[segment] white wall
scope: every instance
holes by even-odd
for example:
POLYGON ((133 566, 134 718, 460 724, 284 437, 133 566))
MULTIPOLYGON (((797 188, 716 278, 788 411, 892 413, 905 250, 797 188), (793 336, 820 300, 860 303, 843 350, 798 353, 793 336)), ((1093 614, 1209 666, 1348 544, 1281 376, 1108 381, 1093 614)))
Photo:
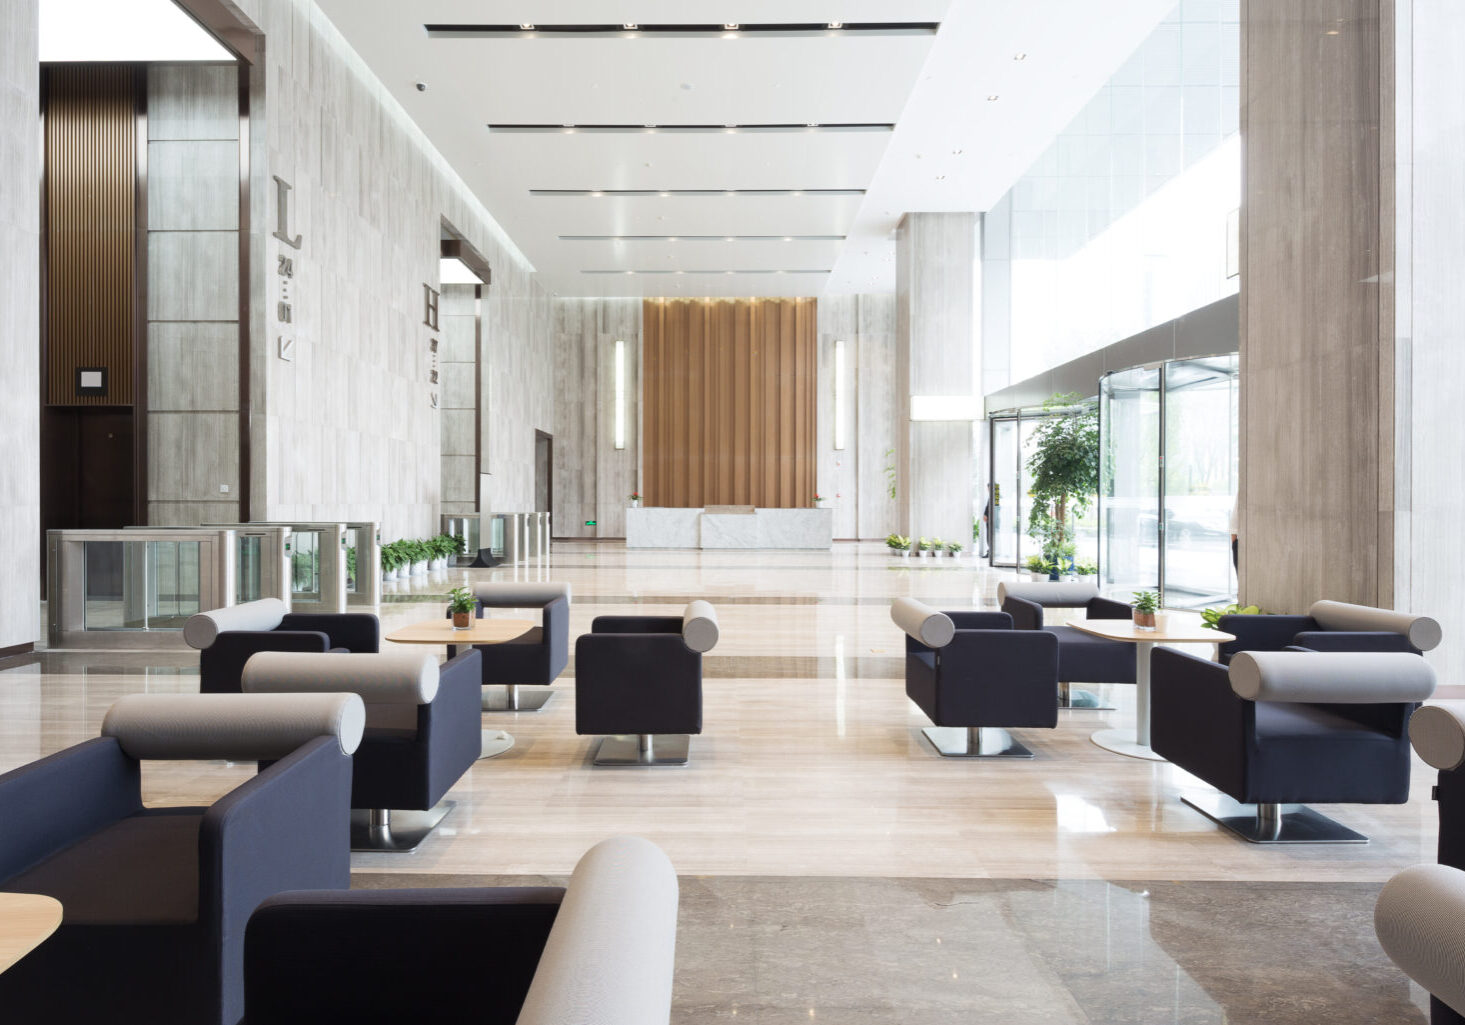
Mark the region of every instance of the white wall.
POLYGON ((41 161, 39 131, 38 0, 8 0, 0 6, 0 368, 0 494, 0 567, 6 575, 5 587, 0 587, 0 650, 33 643, 40 639, 39 530, 39 231, 38 170, 41 161))
POLYGON ((490 481, 486 503, 497 511, 533 508, 534 429, 552 430, 554 406, 548 295, 491 217, 311 0, 239 0, 239 7, 265 34, 265 61, 252 80, 252 312, 252 516, 266 519, 378 518, 385 538, 436 532, 440 502, 440 417, 429 403, 430 329, 424 323, 423 283, 437 284, 440 219, 445 217, 490 263, 494 278, 484 303, 488 398, 484 427, 490 481), (294 256, 294 362, 281 361, 276 352, 277 254, 294 256), (291 230, 305 236, 298 253, 270 238, 276 224, 275 174, 291 183, 291 230))

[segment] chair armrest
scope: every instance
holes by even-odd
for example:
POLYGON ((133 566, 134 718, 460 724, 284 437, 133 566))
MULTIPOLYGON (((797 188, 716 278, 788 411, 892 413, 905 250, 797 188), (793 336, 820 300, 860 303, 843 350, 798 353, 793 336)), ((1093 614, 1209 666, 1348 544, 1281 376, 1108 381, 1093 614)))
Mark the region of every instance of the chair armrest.
POLYGON ((1002 604, 1002 611, 1010 616, 1013 624, 1012 628, 1018 630, 1039 630, 1044 624, 1044 610, 1042 606, 1034 602, 1008 594, 1002 604))
POLYGON ((467 1007, 491 1008, 484 1020, 512 1022, 521 1008, 565 891, 556 887, 326 891, 289 892, 267 898, 249 919, 244 952, 246 1020, 252 1025, 311 1025, 331 1021, 390 1021, 436 1023, 462 1020, 467 1007))
POLYGON ((1404 870, 1386 882, 1377 900, 1374 915, 1375 933, 1382 949, 1403 972, 1437 999, 1456 1012, 1465 1007, 1465 976, 1458 970, 1465 953, 1465 872, 1444 865, 1417 865, 1404 870))
MULTIPOLYGON (((349 810, 352 781, 352 760, 333 737, 321 737, 307 743, 224 796, 205 812, 199 833, 199 907, 205 934, 222 960, 226 996, 240 991, 227 980, 241 966, 245 926, 249 916, 263 899, 286 890, 350 887, 349 810)), ((242 1007, 225 1007, 224 1021, 237 1021, 242 1013, 242 1007)))
POLYGON ((344 647, 354 653, 375 653, 380 651, 380 624, 377 616, 369 613, 290 613, 283 617, 279 630, 319 631, 325 633, 330 640, 330 647, 344 647))
POLYGON ((139 762, 126 757, 116 739, 108 737, 90 740, 0 775, 0 819, 5 823, 0 832, 0 880, 9 879, 56 852, 141 809, 139 762))
POLYGON ((1044 631, 1029 631, 1002 629, 958 629, 949 645, 936 651, 944 671, 1000 680, 1044 678, 1052 681, 1055 711, 1058 677, 1058 640, 1055 634, 1044 631))
POLYGON ((1006 612, 990 611, 983 611, 957 611, 944 613, 951 619, 957 630, 1013 630, 1013 617, 1006 612))
POLYGON ((465 721, 472 724, 472 740, 481 746, 480 727, 482 692, 482 652, 479 648, 467 647, 439 667, 438 692, 431 703, 418 707, 418 740, 430 740, 442 729, 451 729, 465 721))
POLYGON ((1129 604, 1101 597, 1097 597, 1089 600, 1086 607, 1086 617, 1092 619, 1121 620, 1132 619, 1134 609, 1129 604))
POLYGON ((629 633, 674 633, 680 635, 683 628, 683 620, 681 616, 599 616, 592 619, 591 630, 592 634, 629 633))
POLYGON ((1404 635, 1387 631, 1302 631, 1293 638, 1293 645, 1319 652, 1396 652, 1421 654, 1404 635))
POLYGON ((1158 647, 1151 652, 1151 743, 1155 751, 1239 800, 1238 793, 1244 786, 1245 770, 1242 760, 1244 740, 1254 733, 1255 705, 1237 696, 1231 686, 1227 666, 1170 648, 1158 647))
POLYGON ((1230 656, 1242 651, 1270 651, 1281 650, 1291 644, 1298 633, 1317 629, 1317 623, 1308 616, 1290 615, 1225 615, 1220 617, 1217 624, 1220 631, 1234 635, 1237 640, 1221 643, 1219 650, 1223 662, 1229 662, 1230 656))
POLYGON ((251 631, 221 632, 212 645, 200 652, 200 691, 204 693, 240 693, 243 665, 255 654, 262 651, 308 652, 326 653, 331 647, 330 639, 324 632, 316 631, 251 631))

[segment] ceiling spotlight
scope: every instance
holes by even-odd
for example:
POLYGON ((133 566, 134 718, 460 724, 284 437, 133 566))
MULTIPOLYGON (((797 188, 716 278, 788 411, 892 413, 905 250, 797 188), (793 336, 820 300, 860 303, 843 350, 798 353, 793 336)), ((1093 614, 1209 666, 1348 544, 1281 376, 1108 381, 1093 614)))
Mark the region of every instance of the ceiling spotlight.
POLYGON ((653 123, 647 123, 643 126, 648 129, 655 129, 656 125, 653 123))
POLYGON ((957 149, 952 151, 952 155, 957 156, 962 155, 964 151, 961 149, 957 149))
POLYGON ((576 126, 572 123, 565 123, 561 126, 567 129, 572 129, 576 126))
POLYGON ((832 30, 837 30, 842 28, 842 22, 837 21, 833 21, 828 23, 828 28, 832 30))
POLYGON ((936 181, 943 181, 947 178, 945 174, 936 176, 936 181))
POLYGON ((1027 54, 1024 52, 1018 52, 1014 54, 1013 59, 1015 61, 1023 61, 1027 58, 1027 54))
POLYGON ((811 122, 810 123, 806 123, 806 127, 811 128, 817 128, 819 123, 811 122))
POLYGON ((532 23, 521 23, 520 26, 521 30, 526 31, 532 31, 535 29, 535 25, 532 23))
POLYGON ((730 31, 737 31, 741 26, 737 23, 724 23, 723 26, 724 29, 730 31))
POLYGON ((1000 98, 998 94, 990 94, 985 98, 990 102, 995 102, 1000 98))
POLYGON ((628 31, 634 31, 638 29, 638 25, 635 23, 624 23, 622 28, 628 31))
POLYGON ((784 242, 792 242, 793 238, 789 236, 786 236, 782 238, 784 242))

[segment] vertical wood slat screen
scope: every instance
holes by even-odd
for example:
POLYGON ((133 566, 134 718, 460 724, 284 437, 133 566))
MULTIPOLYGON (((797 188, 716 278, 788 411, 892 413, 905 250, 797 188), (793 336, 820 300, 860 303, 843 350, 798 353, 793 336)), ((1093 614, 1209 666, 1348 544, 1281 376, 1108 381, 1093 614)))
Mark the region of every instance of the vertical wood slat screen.
POLYGON ((47 402, 53 405, 127 405, 133 402, 133 353, 135 322, 135 273, 137 153, 137 89, 135 69, 129 64, 50 65, 46 77, 45 155, 47 402), (107 367, 107 395, 83 396, 75 394, 76 367, 107 367))
POLYGON ((711 505, 750 505, 767 508, 811 507, 815 493, 816 299, 801 299, 645 300, 643 314, 643 496, 647 506, 700 507, 711 505))

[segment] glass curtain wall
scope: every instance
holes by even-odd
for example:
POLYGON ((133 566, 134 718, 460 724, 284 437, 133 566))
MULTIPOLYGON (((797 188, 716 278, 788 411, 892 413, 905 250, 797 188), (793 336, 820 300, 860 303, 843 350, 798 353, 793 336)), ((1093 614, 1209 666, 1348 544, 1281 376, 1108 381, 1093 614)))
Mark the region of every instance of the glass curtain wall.
POLYGON ((1238 357, 1233 354, 1130 369, 1105 376, 1100 387, 1101 487, 1099 530, 1101 541, 1101 584, 1105 591, 1122 595, 1137 590, 1160 590, 1166 607, 1193 608, 1234 600, 1236 585, 1231 559, 1229 520, 1235 499, 1238 468, 1238 357))

